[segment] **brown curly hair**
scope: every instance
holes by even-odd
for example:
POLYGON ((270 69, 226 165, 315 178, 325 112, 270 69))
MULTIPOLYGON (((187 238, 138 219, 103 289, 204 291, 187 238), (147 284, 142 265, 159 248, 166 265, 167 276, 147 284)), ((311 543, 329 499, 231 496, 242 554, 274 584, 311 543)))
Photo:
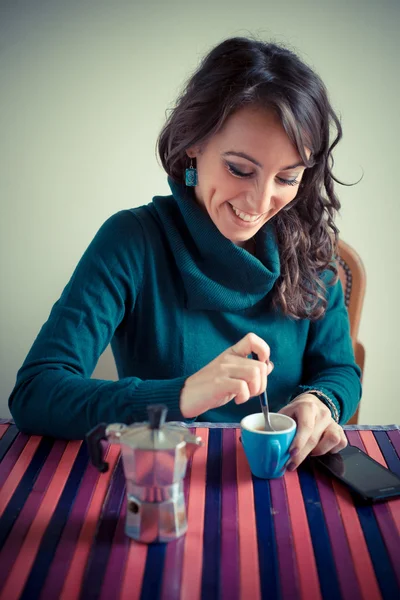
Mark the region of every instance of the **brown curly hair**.
POLYGON ((273 304, 286 315, 296 319, 305 318, 313 320, 321 318, 326 310, 326 272, 331 272, 329 284, 337 282, 336 254, 338 233, 334 218, 341 205, 334 191, 334 181, 339 183, 332 173, 333 163, 332 151, 342 137, 341 125, 329 101, 325 86, 319 76, 294 53, 281 45, 240 37, 225 40, 214 48, 203 60, 197 70, 187 83, 159 136, 158 151, 163 166, 168 175, 177 182, 183 182, 185 169, 188 165, 187 149, 194 145, 203 143, 220 130, 228 117, 243 106, 250 105, 272 109, 276 111, 289 138, 295 145, 306 167, 296 198, 273 217, 279 248, 281 264, 281 274, 273 289, 273 304), (330 130, 332 126, 337 130, 334 139, 330 143, 330 130), (305 153, 305 146, 312 151, 309 159, 305 153))

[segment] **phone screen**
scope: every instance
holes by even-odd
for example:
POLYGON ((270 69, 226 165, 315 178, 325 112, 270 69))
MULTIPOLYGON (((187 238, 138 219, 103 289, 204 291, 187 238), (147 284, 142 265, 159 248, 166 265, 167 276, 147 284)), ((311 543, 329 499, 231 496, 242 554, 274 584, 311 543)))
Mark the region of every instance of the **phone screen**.
POLYGON ((318 457, 319 461, 323 464, 338 477, 356 489, 363 495, 367 497, 369 496, 392 495, 400 492, 400 478, 396 475, 378 463, 356 447, 348 445, 345 449, 336 454, 328 454, 318 457))

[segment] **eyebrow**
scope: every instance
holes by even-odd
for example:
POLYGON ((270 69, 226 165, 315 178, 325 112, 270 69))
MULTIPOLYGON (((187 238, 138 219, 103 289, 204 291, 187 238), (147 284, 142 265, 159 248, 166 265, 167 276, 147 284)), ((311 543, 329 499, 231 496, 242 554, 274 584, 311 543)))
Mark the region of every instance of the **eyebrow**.
MULTIPOLYGON (((223 156, 235 156, 246 159, 253 163, 257 166, 261 168, 262 168, 262 164, 260 163, 255 159, 246 153, 233 151, 230 151, 223 153, 223 156)), ((284 171, 296 168, 300 166, 301 166, 305 167, 306 165, 301 161, 292 165, 286 166, 278 170, 280 171, 284 171)))

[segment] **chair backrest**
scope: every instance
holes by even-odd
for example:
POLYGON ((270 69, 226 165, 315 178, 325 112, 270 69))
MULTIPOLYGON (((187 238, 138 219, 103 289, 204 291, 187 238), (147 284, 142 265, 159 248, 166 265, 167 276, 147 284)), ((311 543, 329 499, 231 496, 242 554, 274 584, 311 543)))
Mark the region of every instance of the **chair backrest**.
MULTIPOLYGON (((356 362, 363 372, 365 359, 365 350, 363 345, 358 339, 358 333, 366 286, 366 274, 365 269, 360 257, 354 249, 342 240, 339 240, 338 246, 337 261, 339 275, 343 288, 346 306, 348 310, 350 325, 350 330, 356 362)), ((348 423, 354 424, 358 422, 359 408, 348 423)))

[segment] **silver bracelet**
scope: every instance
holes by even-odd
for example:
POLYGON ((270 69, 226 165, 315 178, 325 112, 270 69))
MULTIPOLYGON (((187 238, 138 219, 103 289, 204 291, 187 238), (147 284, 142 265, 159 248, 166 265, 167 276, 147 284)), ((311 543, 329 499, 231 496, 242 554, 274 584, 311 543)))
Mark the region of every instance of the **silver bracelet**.
POLYGON ((298 398, 302 395, 307 394, 313 394, 317 396, 321 396, 325 401, 329 408, 331 412, 332 416, 336 423, 339 423, 339 413, 335 405, 331 399, 324 393, 319 390, 315 389, 311 389, 313 390, 307 390, 303 392, 297 396, 292 400, 292 402, 298 398))

